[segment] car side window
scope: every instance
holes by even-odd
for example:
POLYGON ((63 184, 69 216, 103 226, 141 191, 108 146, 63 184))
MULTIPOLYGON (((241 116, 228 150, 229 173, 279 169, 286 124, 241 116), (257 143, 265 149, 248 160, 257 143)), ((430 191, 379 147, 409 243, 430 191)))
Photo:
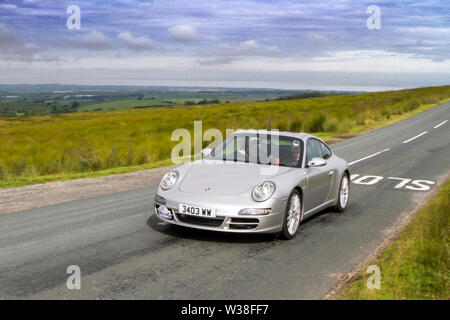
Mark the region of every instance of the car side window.
POLYGON ((309 139, 307 143, 306 157, 306 161, 308 162, 312 160, 314 158, 322 158, 322 149, 319 141, 314 139, 309 139))
POLYGON ((329 148, 324 144, 321 141, 320 143, 322 151, 322 156, 324 160, 325 158, 325 160, 331 157, 331 152, 329 148))

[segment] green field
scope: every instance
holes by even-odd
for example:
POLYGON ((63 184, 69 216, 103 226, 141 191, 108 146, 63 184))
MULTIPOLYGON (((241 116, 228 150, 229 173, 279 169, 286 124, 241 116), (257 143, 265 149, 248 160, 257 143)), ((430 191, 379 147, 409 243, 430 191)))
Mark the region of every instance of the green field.
POLYGON ((339 295, 340 299, 437 299, 450 300, 450 227, 449 223, 450 213, 450 179, 432 200, 419 212, 414 220, 408 225, 406 229, 382 254, 378 259, 369 264, 380 266, 381 276, 380 289, 368 289, 366 285, 368 274, 362 272, 359 279, 352 283, 339 295))
POLYGON ((162 106, 183 106, 186 102, 190 102, 195 105, 204 99, 169 99, 165 100, 159 99, 142 99, 140 100, 121 100, 106 102, 99 103, 89 104, 78 109, 79 112, 92 111, 115 110, 129 109, 136 108, 146 108, 162 106))
POLYGON ((430 108, 450 98, 450 86, 397 91, 282 101, 235 103, 212 105, 150 108, 48 115, 44 116, 7 118, 0 119, 0 188, 28 184, 34 181, 42 182, 44 176, 67 178, 76 174, 87 174, 119 167, 130 167, 146 165, 169 159, 172 147, 177 143, 170 140, 172 131, 178 128, 185 128, 192 132, 194 120, 203 120, 203 130, 210 128, 217 128, 225 133, 225 129, 254 128, 276 128, 282 130, 312 132, 325 139, 362 132, 397 121, 430 108))
POLYGON ((210 104, 265 101, 284 99, 295 99, 342 94, 352 94, 357 92, 320 91, 304 90, 259 89, 238 88, 236 89, 216 88, 159 87, 102 86, 52 85, 0 85, 0 118, 30 116, 41 116, 49 114, 116 110, 138 108, 148 108, 158 106, 193 105, 197 104, 201 105, 210 104))
POLYGON ((168 101, 166 101, 146 99, 147 100, 122 100, 116 101, 106 102, 91 104, 85 106, 78 109, 78 111, 95 111, 99 109, 104 110, 109 110, 113 109, 118 110, 123 109, 127 109, 139 107, 146 107, 165 106, 169 106, 173 104, 168 101))
POLYGON ((154 87, 119 87, 87 86, 35 85, 0 85, 0 118, 8 117, 39 116, 51 114, 98 111, 105 111, 138 108, 149 108, 157 106, 193 105, 197 104, 202 105, 209 104, 264 101, 283 99, 306 98, 342 94, 351 94, 356 92, 318 91, 305 90, 301 91, 264 89, 247 89, 243 88, 237 89, 211 88, 206 89, 175 87, 168 88, 154 87))

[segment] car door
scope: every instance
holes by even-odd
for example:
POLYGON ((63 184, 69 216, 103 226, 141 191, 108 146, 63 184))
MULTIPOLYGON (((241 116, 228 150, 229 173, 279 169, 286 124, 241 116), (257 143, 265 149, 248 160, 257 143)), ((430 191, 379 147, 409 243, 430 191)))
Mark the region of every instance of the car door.
POLYGON ((319 140, 312 138, 307 140, 306 153, 306 170, 308 170, 308 183, 305 191, 306 195, 304 200, 305 206, 305 212, 315 208, 324 203, 327 199, 333 175, 332 171, 329 164, 319 167, 307 167, 308 162, 314 158, 324 158, 324 156, 321 144, 322 144, 319 140))
POLYGON ((327 160, 327 165, 324 167, 328 168, 327 173, 328 171, 329 181, 328 190, 326 199, 323 201, 327 201, 330 200, 330 192, 331 192, 334 181, 335 178, 336 180, 336 169, 334 165, 333 164, 333 155, 331 151, 327 145, 319 141, 321 146, 322 152, 322 158, 326 160, 327 160))

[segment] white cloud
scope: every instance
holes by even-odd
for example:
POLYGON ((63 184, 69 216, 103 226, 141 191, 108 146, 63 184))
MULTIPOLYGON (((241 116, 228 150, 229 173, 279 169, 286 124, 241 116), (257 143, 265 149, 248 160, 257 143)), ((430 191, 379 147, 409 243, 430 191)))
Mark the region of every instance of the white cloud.
POLYGON ((168 31, 174 39, 178 40, 176 41, 188 42, 196 40, 200 37, 195 27, 191 25, 185 24, 181 25, 179 25, 169 28, 168 31))
POLYGON ((198 63, 201 65, 207 66, 210 65, 218 65, 229 64, 233 62, 236 58, 234 57, 215 57, 217 58, 212 58, 200 60, 198 63))
POLYGON ((334 62, 332 60, 316 59, 305 61, 300 57, 278 58, 247 56, 226 66, 218 65, 198 65, 195 58, 165 55, 131 56, 105 58, 99 55, 95 57, 87 55, 81 59, 58 62, 35 61, 32 65, 18 61, 5 63, 0 60, 0 82, 21 83, 25 78, 27 83, 42 83, 42 74, 45 74, 45 82, 96 84, 140 85, 231 86, 242 87, 300 89, 368 90, 377 90, 447 84, 448 75, 442 70, 449 70, 449 62, 431 62, 426 60, 402 57, 417 67, 408 69, 405 63, 395 70, 391 67, 399 61, 393 61, 383 68, 379 68, 391 57, 388 53, 378 56, 374 53, 349 52, 336 54, 344 60, 357 59, 360 66, 356 71, 347 69, 352 64, 348 61, 334 62), (371 60, 371 64, 358 61, 364 57, 371 60), (176 71, 172 66, 177 66, 176 71))
POLYGON ((412 27, 401 27, 397 28, 397 31, 402 32, 408 32, 414 34, 420 34, 438 36, 449 36, 450 34, 450 27, 426 27, 420 26, 414 27, 416 26, 412 27))
POLYGON ((26 43, 10 51, 14 54, 23 56, 32 57, 39 51, 40 51, 39 47, 34 44, 28 43, 26 43))
POLYGON ((12 29, 3 24, 0 23, 0 49, 4 47, 7 47, 20 44, 22 42, 21 41, 17 33, 12 29))
POLYGON ((138 37, 134 36, 129 32, 123 32, 118 34, 116 38, 117 41, 106 36, 103 32, 93 31, 91 32, 80 36, 76 36, 67 40, 75 47, 79 49, 84 49, 94 51, 108 50, 115 49, 119 49, 123 48, 137 51, 146 50, 150 50, 157 49, 159 46, 152 39, 144 37, 138 37))
POLYGON ((219 50, 221 50, 224 55, 242 56, 249 55, 268 55, 279 52, 278 46, 274 45, 270 46, 264 46, 255 40, 248 40, 240 43, 236 46, 224 45, 219 45, 219 50))
POLYGON ((13 4, 0 4, 0 9, 11 10, 17 9, 18 8, 17 5, 13 4))
POLYGON ((0 48, 5 47, 21 44, 23 42, 22 41, 16 31, 12 29, 6 25, 2 23, 0 23, 0 48))
POLYGON ((94 50, 105 50, 113 48, 111 42, 102 32, 92 31, 91 33, 80 36, 75 37, 70 39, 71 43, 76 47, 81 49, 94 50))
POLYGON ((267 46, 263 46, 259 44, 256 40, 247 40, 233 46, 228 44, 222 44, 218 46, 212 54, 210 54, 211 57, 204 59, 199 60, 199 64, 204 65, 218 65, 229 64, 236 60, 241 59, 246 56, 271 56, 275 55, 279 53, 279 49, 277 45, 267 46))
POLYGON ((279 50, 278 46, 274 45, 270 46, 269 46, 265 48, 268 53, 270 53, 274 54, 279 53, 280 50, 279 50))
POLYGON ((300 57, 273 58, 269 57, 253 57, 250 59, 242 59, 235 61, 231 67, 236 70, 287 71, 337 72, 362 73, 384 73, 388 74, 407 73, 417 73, 426 74, 441 73, 445 70, 450 70, 450 60, 438 61, 432 61, 428 59, 418 57, 413 54, 403 54, 379 50, 357 50, 353 51, 343 51, 329 52, 327 56, 317 57, 305 60, 300 57))
POLYGON ((148 38, 144 37, 134 37, 131 33, 127 32, 123 32, 125 33, 119 33, 117 37, 120 42, 125 46, 128 48, 135 50, 148 50, 155 49, 157 46, 154 41, 148 38))
POLYGON ((240 54, 252 54, 257 52, 260 47, 257 41, 253 40, 249 40, 241 43, 239 45, 237 49, 240 54))
POLYGON ((329 42, 329 39, 325 36, 319 33, 315 32, 308 32, 306 35, 307 42, 308 40, 311 45, 320 45, 325 44, 329 42))
POLYGON ((16 31, 3 24, 0 23, 0 55, 4 55, 1 57, 6 60, 17 59, 22 61, 25 60, 32 60, 35 58, 35 54, 40 50, 36 45, 29 43, 25 43, 19 36, 16 31))

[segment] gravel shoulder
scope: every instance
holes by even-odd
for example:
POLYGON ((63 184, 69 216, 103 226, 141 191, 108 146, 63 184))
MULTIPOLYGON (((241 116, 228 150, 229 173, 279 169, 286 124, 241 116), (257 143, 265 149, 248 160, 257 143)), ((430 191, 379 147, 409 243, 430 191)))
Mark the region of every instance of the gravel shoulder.
POLYGON ((158 184, 165 173, 166 173, 176 166, 169 166, 123 174, 119 174, 95 178, 78 179, 69 181, 55 182, 8 189, 0 189, 0 214, 5 214, 62 203, 85 198, 95 197, 101 195, 130 190, 138 189, 149 186, 158 184))

